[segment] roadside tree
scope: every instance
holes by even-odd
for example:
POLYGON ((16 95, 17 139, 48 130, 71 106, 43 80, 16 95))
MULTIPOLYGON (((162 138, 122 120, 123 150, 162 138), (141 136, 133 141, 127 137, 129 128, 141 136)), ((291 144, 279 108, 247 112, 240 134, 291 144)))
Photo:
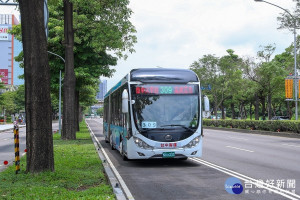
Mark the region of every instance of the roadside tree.
POLYGON ((221 80, 220 68, 218 67, 219 58, 213 55, 210 54, 206 55, 191 64, 190 69, 194 71, 197 74, 201 81, 201 86, 206 88, 210 87, 210 90, 204 90, 203 93, 209 96, 210 99, 212 99, 213 109, 213 114, 217 116, 217 111, 218 107, 223 100, 223 87, 219 85, 222 83, 221 80))
MULTIPOLYGON (((78 111, 85 109, 80 106, 92 106, 87 104, 94 102, 95 96, 91 102, 88 98, 81 97, 82 93, 86 95, 88 91, 93 95, 98 86, 100 76, 111 76, 114 70, 109 67, 116 65, 118 58, 126 58, 128 53, 134 52, 133 46, 136 41, 136 37, 134 36, 135 30, 129 19, 132 12, 128 7, 128 0, 116 1, 112 0, 106 1, 85 1, 79 0, 73 1, 74 27, 74 68, 76 79, 75 106, 71 109, 75 110, 76 122, 72 124, 77 128, 79 116, 83 113, 78 111), (93 86, 95 90, 86 90, 81 92, 87 86, 93 86)), ((64 51, 63 46, 66 42, 63 38, 63 7, 62 2, 54 5, 49 6, 50 13, 49 28, 50 33, 49 46, 49 50, 58 54, 62 55, 64 51)), ((50 62, 51 67, 52 81, 52 90, 58 94, 58 85, 59 71, 64 69, 63 63, 60 60, 56 59, 50 62)), ((63 76, 65 80, 65 74, 63 76)))
POLYGON ((25 96, 26 126, 27 169, 28 172, 34 173, 51 170, 52 172, 54 169, 53 141, 52 134, 51 102, 50 95, 50 70, 48 62, 47 41, 44 26, 44 2, 36 0, 19 0, 22 25, 22 38, 24 57, 25 96))

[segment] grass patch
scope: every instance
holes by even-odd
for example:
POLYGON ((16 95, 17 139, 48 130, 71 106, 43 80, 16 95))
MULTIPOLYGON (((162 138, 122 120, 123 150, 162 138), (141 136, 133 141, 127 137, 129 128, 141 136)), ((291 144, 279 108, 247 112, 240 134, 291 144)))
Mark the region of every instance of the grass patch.
POLYGON ((0 173, 0 199, 72 199, 115 199, 112 188, 108 183, 103 171, 103 167, 96 151, 85 122, 80 123, 80 132, 77 132, 77 140, 69 141, 61 140, 59 134, 54 134, 54 146, 55 172, 45 172, 37 174, 30 174, 25 172, 26 168, 26 155, 21 160, 21 171, 17 176, 15 173, 15 166, 10 166, 4 171, 0 173))

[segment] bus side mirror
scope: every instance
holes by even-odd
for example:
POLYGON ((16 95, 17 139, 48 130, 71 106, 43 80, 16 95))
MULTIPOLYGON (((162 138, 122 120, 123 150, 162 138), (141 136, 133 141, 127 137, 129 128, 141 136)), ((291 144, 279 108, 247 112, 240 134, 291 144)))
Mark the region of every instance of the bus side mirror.
POLYGON ((125 89, 122 94, 122 113, 128 113, 128 93, 126 89, 125 89))
POLYGON ((209 104, 209 100, 207 96, 205 94, 204 99, 204 110, 205 112, 209 112, 210 111, 209 104))

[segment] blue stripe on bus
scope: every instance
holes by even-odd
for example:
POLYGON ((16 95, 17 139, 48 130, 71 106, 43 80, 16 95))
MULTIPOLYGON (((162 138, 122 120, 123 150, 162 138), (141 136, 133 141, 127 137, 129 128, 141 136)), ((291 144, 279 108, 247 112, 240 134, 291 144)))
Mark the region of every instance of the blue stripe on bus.
POLYGON ((109 96, 111 94, 121 86, 128 81, 128 76, 127 74, 124 78, 123 77, 121 81, 120 81, 107 92, 104 97, 105 98, 109 96))
MULTIPOLYGON (((110 125, 110 130, 112 134, 113 145, 114 144, 115 144, 115 148, 120 151, 120 136, 122 132, 123 134, 123 142, 125 143, 128 141, 125 139, 127 135, 127 131, 126 128, 119 126, 111 124, 110 125)), ((104 135, 108 137, 108 123, 105 122, 104 125, 104 135)), ((127 151, 126 144, 123 145, 126 149, 123 150, 127 151)), ((110 140, 110 138, 107 139, 110 140)))

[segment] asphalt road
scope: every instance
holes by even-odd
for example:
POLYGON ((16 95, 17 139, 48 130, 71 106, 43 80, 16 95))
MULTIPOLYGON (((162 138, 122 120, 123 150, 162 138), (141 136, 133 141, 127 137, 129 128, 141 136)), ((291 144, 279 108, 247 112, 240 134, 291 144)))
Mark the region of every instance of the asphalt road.
POLYGON ((87 121, 95 134, 134 197, 136 200, 155 199, 206 199, 204 200, 226 199, 300 199, 299 193, 300 175, 300 155, 300 139, 295 139, 278 137, 247 134, 224 131, 204 130, 203 155, 202 159, 188 159, 187 161, 167 160, 145 160, 123 161, 119 153, 111 150, 109 145, 103 141, 102 126, 102 121, 99 119, 91 119, 87 121), (227 179, 232 177, 236 177, 240 179, 244 189, 242 194, 230 194, 225 190, 224 185, 227 179), (272 185, 276 187, 277 183, 281 188, 278 194, 270 191, 267 187, 272 185), (261 187, 253 182, 260 178, 260 183, 265 183, 269 185, 261 184, 261 187), (281 192, 283 191, 288 191, 291 193, 281 192), (296 195, 292 196, 294 191, 296 195))
MULTIPOLYGON (((13 130, 8 130, 6 131, 0 132, 0 171, 1 171, 5 168, 4 161, 8 161, 11 165, 15 158, 14 137, 14 135, 13 130)), ((22 155, 23 154, 26 147, 26 129, 24 128, 20 128, 19 131, 19 147, 20 155, 22 155)))
MULTIPOLYGON (((13 164, 13 163, 15 159, 14 137, 14 135, 13 130, 8 130, 6 131, 0 132, 0 172, 6 168, 5 164, 4 166, 4 161, 8 161, 9 165, 13 164)), ((21 127, 19 130, 19 148, 20 154, 21 156, 25 154, 24 150, 26 149, 26 129, 25 127, 21 127)), ((56 122, 52 124, 52 127, 53 131, 58 129, 58 123, 56 122)))
POLYGON ((203 159, 205 160, 242 173, 257 179, 268 180, 275 180, 273 181, 281 180, 294 179, 296 180, 296 190, 298 194, 300 190, 300 139, 281 137, 252 134, 244 134, 233 132, 225 131, 205 130, 203 159))

